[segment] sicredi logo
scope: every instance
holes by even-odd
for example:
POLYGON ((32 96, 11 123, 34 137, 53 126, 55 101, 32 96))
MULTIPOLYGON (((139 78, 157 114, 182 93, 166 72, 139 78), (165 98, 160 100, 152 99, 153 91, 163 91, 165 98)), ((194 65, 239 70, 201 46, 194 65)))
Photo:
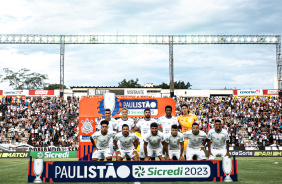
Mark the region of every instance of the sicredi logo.
POLYGON ((133 165, 132 168, 133 177, 136 178, 206 178, 210 177, 211 173, 211 170, 209 165, 152 165, 133 165))
POLYGON ((61 153, 47 152, 44 153, 44 158, 69 158, 69 152, 68 151, 61 153))

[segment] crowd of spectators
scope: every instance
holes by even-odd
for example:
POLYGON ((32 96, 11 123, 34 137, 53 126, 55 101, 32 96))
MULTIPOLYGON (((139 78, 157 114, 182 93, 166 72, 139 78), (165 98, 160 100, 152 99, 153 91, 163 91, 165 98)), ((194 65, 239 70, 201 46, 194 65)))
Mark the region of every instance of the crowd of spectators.
MULTIPOLYGON (((209 98, 203 97, 190 97, 192 98, 178 97, 174 98, 176 105, 176 116, 181 115, 181 104, 187 104, 191 112, 197 116, 201 129, 207 132, 212 127, 215 119, 221 119, 224 123, 225 128, 229 131, 232 146, 262 146, 274 144, 282 144, 282 115, 281 111, 282 107, 282 103, 281 99, 274 97, 259 97, 247 98, 227 96, 228 97, 213 97, 209 98), (244 145, 242 132, 246 133, 249 141, 244 145)), ((78 128, 79 98, 73 97, 66 100, 56 97, 26 97, 24 98, 8 98, 2 99, 2 121, 0 121, 0 143, 15 144, 19 142, 27 143, 33 146, 74 146, 78 144, 78 128)), ((135 118, 136 123, 140 118, 135 118)))
POLYGON ((190 98, 178 97, 175 98, 176 106, 176 116, 180 115, 181 111, 181 104, 187 104, 192 112, 198 117, 201 128, 206 131, 213 127, 213 123, 215 119, 221 119, 224 123, 225 127, 229 132, 231 144, 238 146, 243 146, 243 136, 241 132, 246 132, 249 140, 244 146, 263 146, 277 144, 282 144, 282 101, 277 97, 247 97, 249 98, 228 96, 226 97, 218 97, 204 98, 194 97, 190 98))
POLYGON ((77 130, 78 122, 78 108, 79 98, 69 98, 66 100, 56 97, 30 97, 22 98, 11 97, 2 99, 2 121, 0 121, 0 143, 15 144, 20 143, 27 143, 33 146, 74 146, 78 141, 78 134, 77 130))

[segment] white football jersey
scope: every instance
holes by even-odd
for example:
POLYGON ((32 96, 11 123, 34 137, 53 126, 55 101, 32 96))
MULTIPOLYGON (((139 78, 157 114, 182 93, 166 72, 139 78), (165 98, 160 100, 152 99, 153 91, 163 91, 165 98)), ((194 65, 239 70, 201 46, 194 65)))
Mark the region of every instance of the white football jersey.
POLYGON ((165 142, 168 143, 168 149, 171 150, 179 150, 180 148, 180 143, 183 142, 184 142, 184 137, 182 133, 178 132, 176 136, 172 136, 171 133, 169 136, 169 134, 165 136, 165 142))
POLYGON ((161 148, 161 142, 163 142, 165 140, 164 137, 163 133, 159 131, 157 131, 157 135, 154 136, 154 134, 153 136, 150 130, 146 135, 144 139, 145 142, 148 142, 148 148, 154 149, 161 148))
POLYGON ((171 127, 172 125, 176 125, 179 126, 179 124, 177 118, 174 117, 168 118, 165 116, 159 118, 157 123, 162 127, 162 131, 165 135, 169 135, 171 132, 171 127))
POLYGON ((115 141, 120 141, 120 145, 121 147, 119 148, 127 150, 132 150, 134 147, 134 145, 132 141, 135 140, 139 139, 138 138, 136 134, 134 133, 129 133, 129 135, 125 137, 122 133, 123 132, 120 132, 116 134, 114 138, 115 141))
POLYGON ((102 135, 101 131, 98 131, 96 132, 92 135, 91 136, 94 140, 97 139, 96 145, 98 149, 104 150, 105 149, 109 147, 109 143, 110 139, 114 137, 116 134, 116 132, 110 131, 108 131, 106 135, 102 135))
POLYGON ((202 146, 202 140, 206 139, 207 137, 205 132, 200 130, 199 129, 199 133, 198 135, 194 135, 192 131, 193 130, 188 130, 190 131, 187 131, 182 135, 190 140, 189 141, 187 148, 200 149, 202 146))
POLYGON ((134 121, 132 118, 129 118, 125 121, 121 119, 123 118, 121 118, 117 120, 115 129, 119 132, 123 131, 122 130, 122 126, 123 124, 127 124, 129 126, 129 130, 130 130, 135 126, 134 121))
MULTIPOLYGON (((110 122, 109 120, 108 131, 114 131, 114 130, 116 126, 117 121, 113 118, 111 118, 110 122)), ((101 123, 100 125, 101 121, 105 120, 106 119, 101 119, 98 124, 98 125, 97 129, 100 130, 101 130, 101 123)))
POLYGON ((141 133, 141 139, 144 140, 146 134, 150 131, 150 127, 151 123, 156 122, 156 120, 152 119, 148 120, 148 121, 144 119, 141 119, 137 122, 136 127, 138 127, 140 129, 141 133))
POLYGON ((220 133, 218 133, 214 130, 216 129, 210 129, 208 132, 207 138, 210 140, 212 140, 212 148, 215 149, 225 149, 226 147, 226 141, 229 141, 229 137, 228 132, 224 129, 222 129, 220 133))

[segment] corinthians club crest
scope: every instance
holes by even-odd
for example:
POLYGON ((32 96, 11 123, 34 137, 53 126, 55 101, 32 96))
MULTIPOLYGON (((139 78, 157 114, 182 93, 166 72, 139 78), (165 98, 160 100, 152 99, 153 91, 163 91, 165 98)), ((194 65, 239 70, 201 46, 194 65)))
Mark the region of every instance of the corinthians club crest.
POLYGON ((89 120, 87 117, 85 121, 83 120, 81 120, 82 125, 83 123, 81 130, 83 133, 88 134, 92 132, 93 132, 93 125, 92 127, 93 120, 89 121, 89 120))

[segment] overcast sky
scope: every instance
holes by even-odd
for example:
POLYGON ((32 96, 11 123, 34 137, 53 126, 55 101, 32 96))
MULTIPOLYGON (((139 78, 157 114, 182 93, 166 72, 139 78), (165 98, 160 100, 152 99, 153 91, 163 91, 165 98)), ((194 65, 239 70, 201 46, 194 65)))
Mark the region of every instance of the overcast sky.
MULTIPOLYGON (((55 0, 0 0, 0 34, 52 34, 56 35, 73 34, 106 35, 110 34, 129 35, 256 35, 282 35, 281 10, 282 4, 281 0, 191 0, 55 0)), ((242 89, 273 89, 273 77, 277 76, 276 57, 276 50, 274 45, 180 45, 174 47, 174 79, 192 83, 192 89, 223 89, 224 87, 242 89)), ((147 83, 159 84, 163 82, 169 83, 169 49, 167 45, 66 45, 65 52, 65 86, 117 86, 119 81, 139 78, 141 86, 147 83)), ((22 68, 27 68, 34 72, 48 74, 48 83, 60 83, 60 45, 6 45, 0 45, 0 59, 1 67, 0 74, 4 74, 3 68, 8 68, 16 71, 22 68)), ((6 83, 0 83, 0 89, 13 89, 6 83)))

